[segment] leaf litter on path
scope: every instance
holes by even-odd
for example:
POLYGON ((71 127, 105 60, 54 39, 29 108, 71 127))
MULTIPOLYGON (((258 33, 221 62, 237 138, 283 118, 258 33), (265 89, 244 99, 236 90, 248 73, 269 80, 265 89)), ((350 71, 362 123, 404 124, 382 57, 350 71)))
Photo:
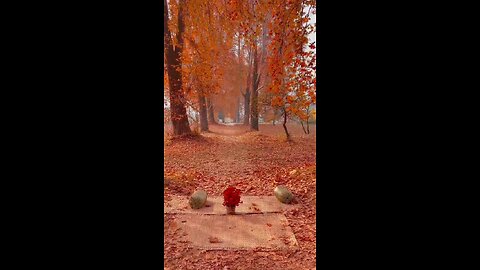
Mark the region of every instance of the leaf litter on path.
MULTIPOLYGON (((281 268, 288 264, 290 269, 315 269, 316 195, 316 147, 315 136, 294 136, 294 143, 284 142, 278 139, 278 133, 273 132, 274 128, 261 125, 261 132, 245 132, 238 126, 234 132, 220 125, 211 128, 213 132, 202 134, 202 138, 182 138, 171 142, 164 150, 164 163, 165 175, 170 178, 169 183, 164 185, 164 193, 166 200, 173 195, 187 196, 197 189, 204 189, 209 196, 221 196, 224 189, 231 184, 241 189, 244 195, 271 196, 276 185, 282 184, 288 187, 296 197, 295 198, 302 206, 295 211, 288 211, 284 213, 300 247, 294 250, 217 250, 204 253, 191 248, 178 237, 184 236, 177 233, 174 224, 175 216, 165 215, 164 238, 164 249, 176 256, 165 256, 165 266, 171 269, 184 269, 185 262, 196 261, 194 269, 218 269, 215 265, 221 262, 231 269, 255 269, 260 261, 272 268, 281 268)), ((211 238, 212 244, 222 240, 211 238)), ((256 205, 251 206, 258 209, 256 205)))

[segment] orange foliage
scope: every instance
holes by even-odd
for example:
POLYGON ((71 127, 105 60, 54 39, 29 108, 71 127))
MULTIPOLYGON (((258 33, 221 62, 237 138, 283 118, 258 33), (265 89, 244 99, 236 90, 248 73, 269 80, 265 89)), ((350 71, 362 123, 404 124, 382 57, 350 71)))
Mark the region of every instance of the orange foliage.
MULTIPOLYGON (((315 74, 316 64, 315 44, 308 41, 308 35, 316 28, 309 23, 309 13, 315 14, 316 1, 308 0, 229 0, 195 1, 185 1, 185 39, 182 60, 182 70, 183 90, 191 105, 197 101, 199 91, 213 100, 216 108, 231 116, 237 110, 239 97, 252 82, 247 80, 247 75, 252 69, 250 52, 252 47, 259 47, 259 74, 261 74, 262 104, 269 102, 271 107, 283 108, 292 107, 289 111, 301 118, 304 117, 301 109, 316 103, 316 78, 315 74)), ((169 8, 172 19, 168 22, 173 36, 178 28, 175 17, 178 16, 178 3, 174 0, 169 0, 169 8)))

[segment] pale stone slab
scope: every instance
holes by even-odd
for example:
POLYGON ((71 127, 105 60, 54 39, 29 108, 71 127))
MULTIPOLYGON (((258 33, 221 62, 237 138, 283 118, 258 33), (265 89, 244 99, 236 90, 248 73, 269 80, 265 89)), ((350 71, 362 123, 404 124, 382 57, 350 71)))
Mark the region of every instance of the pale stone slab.
MULTIPOLYGON (((277 200, 275 196, 242 196, 241 199, 243 203, 236 207, 236 213, 239 214, 268 213, 278 213, 295 207, 295 205, 288 204, 284 204, 277 200)), ((223 201, 223 197, 207 197, 207 201, 204 208, 197 209, 193 209, 188 205, 189 197, 179 197, 177 196, 164 203, 165 207, 163 212, 168 213, 188 213, 218 215, 226 214, 226 208, 222 205, 223 201)))
POLYGON ((285 216, 278 213, 268 213, 270 214, 248 215, 195 215, 191 214, 179 215, 176 220, 176 223, 183 233, 184 238, 191 247, 210 250, 219 249, 246 249, 259 248, 274 249, 297 248, 298 244, 285 216))

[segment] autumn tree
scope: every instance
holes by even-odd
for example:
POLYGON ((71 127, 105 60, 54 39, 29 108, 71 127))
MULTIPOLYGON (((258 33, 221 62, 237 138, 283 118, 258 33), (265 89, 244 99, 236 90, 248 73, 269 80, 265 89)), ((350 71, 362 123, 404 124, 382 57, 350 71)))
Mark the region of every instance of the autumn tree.
POLYGON ((258 51, 257 45, 259 33, 261 32, 261 22, 263 21, 261 12, 262 4, 260 1, 247 0, 245 1, 231 1, 232 5, 231 16, 232 21, 237 24, 238 38, 238 54, 240 66, 242 63, 243 56, 241 48, 244 46, 247 54, 247 71, 245 91, 240 91, 244 99, 244 124, 249 126, 254 130, 258 130, 258 91, 261 75, 259 71, 259 67, 260 55, 258 51))
POLYGON ((214 104, 217 99, 215 96, 221 92, 225 92, 225 76, 226 70, 230 67, 232 57, 231 50, 233 41, 232 28, 224 17, 226 12, 225 7, 220 1, 189 1, 185 8, 188 15, 185 19, 186 29, 185 35, 186 45, 186 51, 182 57, 185 65, 185 79, 190 78, 192 90, 191 94, 188 98, 197 100, 197 105, 200 115, 201 130, 206 131, 209 123, 215 123, 214 113, 216 108, 214 104))
POLYGON ((182 86, 182 64, 181 57, 183 46, 183 35, 184 31, 183 12, 183 8, 186 0, 179 0, 178 8, 177 25, 178 29, 175 35, 176 41, 174 45, 172 34, 169 25, 170 19, 168 6, 166 0, 164 0, 164 37, 166 60, 170 96, 170 104, 171 120, 173 125, 174 135, 181 135, 191 133, 186 110, 184 103, 184 96, 182 86))
POLYGON ((299 0, 290 0, 285 2, 280 0, 272 0, 268 2, 273 12, 273 18, 269 25, 270 34, 272 38, 269 48, 271 53, 268 59, 270 76, 272 76, 272 82, 269 86, 269 91, 273 94, 272 105, 281 109, 283 118, 283 126, 288 140, 290 138, 286 124, 289 115, 301 116, 300 106, 312 104, 316 103, 315 84, 315 76, 314 72, 316 65, 315 52, 307 50, 308 46, 312 51, 315 47, 314 43, 308 44, 308 34, 314 31, 314 26, 308 24, 310 12, 315 13, 315 1, 299 0), (304 99, 306 95, 310 99, 304 99))

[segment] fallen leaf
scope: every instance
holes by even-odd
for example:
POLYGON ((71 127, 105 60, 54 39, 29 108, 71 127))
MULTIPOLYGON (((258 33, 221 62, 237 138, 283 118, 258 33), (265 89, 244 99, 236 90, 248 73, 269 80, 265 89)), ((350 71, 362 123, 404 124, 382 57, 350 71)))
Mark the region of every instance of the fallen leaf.
POLYGON ((221 241, 216 237, 211 237, 210 235, 209 240, 209 242, 212 243, 221 243, 221 241))

